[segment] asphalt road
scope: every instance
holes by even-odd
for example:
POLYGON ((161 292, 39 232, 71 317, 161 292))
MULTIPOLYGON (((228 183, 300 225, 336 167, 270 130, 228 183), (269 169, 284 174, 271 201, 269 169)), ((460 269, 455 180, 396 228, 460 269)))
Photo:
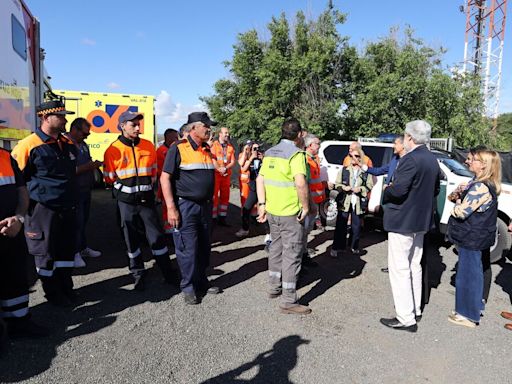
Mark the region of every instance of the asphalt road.
MULTIPOLYGON (((249 238, 239 241, 233 236, 239 226, 214 231, 211 279, 225 290, 222 295, 207 296, 199 306, 186 306, 177 289, 164 284, 152 261, 145 263, 149 271, 146 292, 132 292, 131 278, 127 273, 124 244, 116 224, 114 204, 108 191, 95 191, 89 234, 89 245, 104 252, 104 256, 88 261, 88 267, 77 271, 74 281, 81 298, 80 304, 72 310, 56 309, 45 302, 39 283, 30 298, 34 319, 52 329, 52 336, 42 340, 9 342, 7 351, 0 359, 0 382, 55 383, 397 383, 510 383, 512 332, 503 329, 505 321, 499 315, 500 310, 511 310, 512 284, 512 265, 509 261, 493 266, 493 284, 486 312, 478 329, 458 327, 448 322, 447 317, 454 306, 454 268, 457 258, 452 249, 432 247, 429 261, 432 292, 417 334, 393 331, 380 325, 379 318, 394 315, 388 276, 380 271, 387 259, 385 235, 380 232, 365 233, 362 245, 368 253, 360 257, 350 256, 337 260, 328 257, 333 231, 316 231, 310 244, 316 251, 317 268, 309 268, 301 281, 300 296, 314 311, 308 316, 282 315, 277 310, 278 302, 266 298, 266 254, 263 249, 263 231, 259 229, 249 238)), ((235 224, 239 219, 238 207, 231 206, 229 220, 235 224)), ((237 192, 233 191, 232 203, 238 204, 237 192)))

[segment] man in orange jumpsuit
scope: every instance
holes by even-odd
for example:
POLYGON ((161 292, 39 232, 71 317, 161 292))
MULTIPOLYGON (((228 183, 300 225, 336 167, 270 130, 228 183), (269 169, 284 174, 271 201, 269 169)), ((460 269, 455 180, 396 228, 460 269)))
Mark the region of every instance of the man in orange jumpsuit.
POLYGON ((308 175, 308 182, 310 194, 310 212, 305 220, 304 227, 304 232, 302 258, 302 266, 316 266, 317 264, 309 255, 307 246, 308 244, 308 235, 313 229, 321 204, 325 201, 326 197, 325 191, 327 183, 321 176, 321 169, 318 154, 320 147, 320 141, 318 137, 312 134, 307 134, 304 138, 306 157, 309 174, 308 175))
MULTIPOLYGON (((159 180, 161 175, 166 155, 170 146, 178 140, 178 132, 172 128, 168 128, 164 133, 164 142, 157 150, 157 180, 159 180)), ((164 230, 166 234, 172 234, 172 229, 169 224, 167 218, 167 208, 160 187, 157 192, 157 196, 160 200, 162 204, 162 218, 164 226, 164 230)))
POLYGON ((231 168, 235 165, 235 149, 229 142, 229 137, 230 137, 228 128, 222 127, 220 130, 218 140, 214 142, 211 148, 212 157, 214 161, 215 173, 215 181, 212 216, 215 221, 217 219, 218 224, 222 226, 229 226, 226 222, 227 211, 229 203, 231 174, 232 172, 231 168))

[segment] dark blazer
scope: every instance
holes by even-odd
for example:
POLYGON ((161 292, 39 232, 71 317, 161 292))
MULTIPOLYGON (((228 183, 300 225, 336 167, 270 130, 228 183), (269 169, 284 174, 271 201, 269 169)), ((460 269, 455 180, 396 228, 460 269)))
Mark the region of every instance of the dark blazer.
POLYGON ((394 179, 391 185, 385 189, 382 202, 386 204, 384 216, 384 229, 389 232, 403 233, 426 232, 433 228, 434 224, 435 197, 439 191, 439 183, 440 169, 436 158, 424 144, 402 157, 394 174, 394 179))

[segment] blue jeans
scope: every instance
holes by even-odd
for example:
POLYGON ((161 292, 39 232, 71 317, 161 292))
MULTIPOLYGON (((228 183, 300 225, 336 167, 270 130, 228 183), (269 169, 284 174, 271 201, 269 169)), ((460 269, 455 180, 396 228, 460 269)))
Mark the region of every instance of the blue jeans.
POLYGON ((212 216, 212 206, 211 202, 198 203, 184 198, 179 198, 177 205, 180 215, 181 222, 178 228, 174 228, 173 232, 173 236, 177 261, 181 272, 181 281, 180 285, 182 292, 189 293, 194 293, 200 290, 208 288, 209 282, 207 278, 206 270, 209 265, 211 249, 210 232, 212 216))
POLYGON ((481 251, 470 250, 462 247, 458 247, 458 251, 459 257, 456 278, 456 296, 455 309, 457 313, 475 322, 480 322, 480 312, 482 308, 483 282, 483 272, 481 251))

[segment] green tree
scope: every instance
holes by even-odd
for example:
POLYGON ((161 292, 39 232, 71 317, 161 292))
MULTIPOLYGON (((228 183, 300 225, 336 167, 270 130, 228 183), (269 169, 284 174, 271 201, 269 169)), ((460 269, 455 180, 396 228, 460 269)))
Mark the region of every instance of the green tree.
POLYGON ((406 29, 401 42, 399 38, 398 29, 394 28, 389 36, 376 42, 370 42, 356 60, 350 70, 350 79, 352 96, 346 99, 351 101, 347 104, 343 121, 345 134, 349 137, 366 136, 374 136, 384 132, 401 133, 405 124, 409 121, 417 119, 425 119, 431 123, 434 137, 453 137, 458 145, 471 145, 485 140, 489 127, 488 120, 483 117, 483 102, 478 79, 473 76, 462 76, 442 70, 440 62, 445 50, 427 47, 421 39, 416 38, 410 28, 406 29))
POLYGON ((240 34, 235 45, 232 60, 225 63, 231 77, 215 82, 213 95, 202 98, 214 117, 231 128, 235 136, 242 138, 254 138, 274 143, 280 138, 280 127, 285 118, 292 116, 298 118, 306 129, 323 139, 369 137, 385 132, 402 132, 406 122, 417 119, 425 119, 433 125, 433 137, 453 137, 458 145, 465 146, 499 141, 489 133, 491 124, 483 115, 484 108, 479 79, 471 75, 462 75, 447 71, 440 66, 444 50, 429 47, 408 28, 401 35, 395 27, 387 37, 367 44, 361 52, 348 44, 348 39, 340 35, 338 27, 345 22, 345 15, 335 9, 330 1, 327 7, 315 20, 307 20, 303 12, 298 12, 293 22, 289 22, 284 13, 272 19, 268 26, 270 39, 263 41, 255 30, 240 34))
POLYGON ((232 128, 235 136, 242 138, 253 138, 275 143, 280 138, 280 126, 285 119, 292 116, 300 119, 304 127, 322 137, 329 137, 339 130, 341 120, 339 109, 343 102, 344 91, 339 86, 340 71, 345 70, 343 59, 348 46, 345 38, 339 35, 336 27, 344 22, 345 16, 336 10, 329 4, 325 11, 316 20, 308 21, 303 12, 297 12, 292 29, 284 13, 277 18, 273 17, 268 26, 271 38, 267 41, 263 41, 254 29, 239 35, 236 43, 232 60, 225 63, 230 73, 230 78, 218 80, 214 86, 214 95, 202 98, 215 118, 232 128))
POLYGON ((497 144, 497 148, 504 151, 512 151, 512 113, 506 113, 500 115, 497 120, 497 131, 500 139, 497 144))

